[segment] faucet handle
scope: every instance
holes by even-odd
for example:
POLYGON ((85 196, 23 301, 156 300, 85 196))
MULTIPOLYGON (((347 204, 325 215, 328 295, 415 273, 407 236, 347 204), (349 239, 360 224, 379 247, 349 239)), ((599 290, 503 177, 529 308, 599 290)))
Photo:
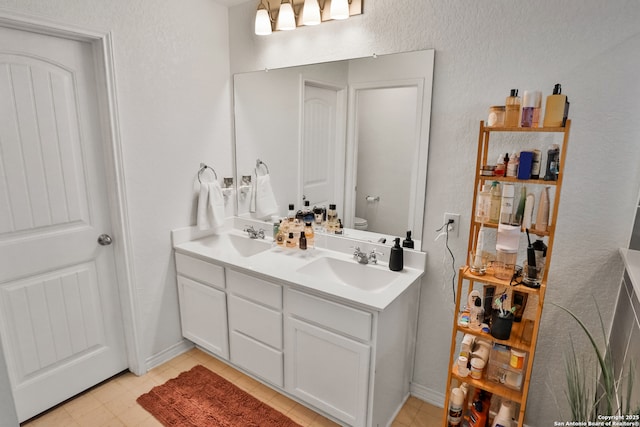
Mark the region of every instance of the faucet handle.
POLYGON ((378 251, 374 248, 375 249, 371 250, 368 256, 370 262, 374 264, 377 264, 377 257, 380 256, 384 255, 382 252, 378 251))

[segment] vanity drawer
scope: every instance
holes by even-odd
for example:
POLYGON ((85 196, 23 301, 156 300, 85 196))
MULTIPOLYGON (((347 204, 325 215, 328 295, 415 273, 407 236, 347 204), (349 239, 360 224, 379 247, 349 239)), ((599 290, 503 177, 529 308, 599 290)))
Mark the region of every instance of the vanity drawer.
POLYGON ((372 328, 372 315, 371 313, 326 300, 290 289, 287 292, 287 311, 297 317, 308 320, 315 323, 364 341, 370 341, 372 328))
POLYGON ((267 346, 246 336, 235 331, 230 333, 230 358, 231 362, 277 386, 282 388, 284 385, 284 370, 283 353, 267 346))
POLYGON ((228 299, 229 321, 230 330, 240 332, 277 349, 282 349, 283 345, 283 321, 282 313, 260 305, 235 295, 230 295, 228 299))
POLYGON ((260 279, 228 269, 227 272, 227 283, 230 291, 233 293, 277 310, 282 310, 282 286, 260 279))
POLYGON ((194 279, 200 282, 208 284, 221 289, 225 289, 225 281, 224 268, 220 266, 186 255, 177 252, 175 255, 177 274, 194 279))

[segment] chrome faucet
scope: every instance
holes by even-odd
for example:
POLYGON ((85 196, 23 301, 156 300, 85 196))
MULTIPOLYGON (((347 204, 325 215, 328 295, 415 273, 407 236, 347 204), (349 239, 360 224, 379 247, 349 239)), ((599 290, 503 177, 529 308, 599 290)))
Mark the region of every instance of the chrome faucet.
POLYGON ((354 249, 353 257, 358 263, 363 264, 369 264, 367 263, 377 264, 377 256, 383 254, 373 249, 369 254, 363 253, 357 245, 354 249))
POLYGON ((264 239, 265 237, 265 230, 261 228, 259 230, 255 230, 253 226, 248 226, 243 229, 243 231, 248 233, 248 237, 251 239, 258 239, 256 238, 264 239))

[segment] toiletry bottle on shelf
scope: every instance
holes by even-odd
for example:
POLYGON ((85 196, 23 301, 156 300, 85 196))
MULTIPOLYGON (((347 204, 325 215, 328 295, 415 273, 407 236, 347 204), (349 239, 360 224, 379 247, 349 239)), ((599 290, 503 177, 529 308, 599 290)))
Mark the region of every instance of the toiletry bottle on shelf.
POLYGON ((524 211, 522 221, 522 230, 529 229, 532 227, 533 216, 533 212, 535 204, 535 197, 533 193, 528 193, 526 197, 524 211))
POLYGON ((298 245, 299 249, 304 250, 308 249, 307 248, 307 241, 304 230, 300 234, 298 245))
POLYGON ((414 242, 411 237, 412 232, 410 231, 411 230, 407 231, 405 240, 403 242, 402 247, 412 249, 414 249, 414 242))
POLYGON ((536 218, 536 223, 534 226, 534 230, 540 232, 546 232, 548 228, 548 223, 550 210, 549 201, 549 191, 550 187, 547 186, 541 191, 536 218))
POLYGON ((503 187, 501 200, 500 219, 500 223, 505 224, 511 224, 513 215, 514 200, 515 194, 515 189, 513 184, 505 184, 503 187))
POLYGON ((506 168, 506 166, 504 162, 504 155, 500 154, 502 155, 499 155, 497 160, 496 162, 496 166, 494 170, 494 175, 497 176, 504 176, 506 168))
POLYGON ((312 222, 307 222, 305 225, 304 232, 306 239, 308 248, 314 248, 315 246, 315 233, 313 229, 312 222))
POLYGON ((505 108, 506 106, 505 117, 505 127, 518 127, 520 115, 520 111, 521 101, 518 95, 518 89, 511 89, 510 94, 506 99, 505 108))
POLYGON ((450 402, 448 410, 448 427, 457 427, 461 426, 463 417, 464 393, 460 388, 456 387, 451 390, 450 402))
POLYGON ((470 321, 469 325, 471 329, 476 330, 480 330, 482 322, 484 318, 484 311, 482 305, 482 300, 479 295, 473 299, 473 303, 470 307, 470 321))
POLYGON ((544 127, 560 127, 565 125, 569 107, 568 99, 566 95, 561 94, 561 84, 556 84, 553 90, 553 94, 548 96, 546 102, 544 120, 544 127))
POLYGON ((490 218, 489 222, 493 224, 498 224, 500 219, 501 197, 501 192, 500 183, 495 180, 492 184, 490 194, 491 192, 490 218))
POLYGON ((476 216, 475 221, 482 223, 488 223, 490 218, 491 200, 491 188, 490 184, 484 184, 477 198, 476 205, 476 216))
POLYGON ((520 197, 517 206, 514 221, 514 225, 522 225, 523 220, 524 216, 526 201, 527 194, 526 193, 526 186, 522 186, 520 192, 520 197))
POLYGON ((534 107, 533 112, 532 127, 536 128, 539 127, 540 123, 541 103, 542 96, 542 92, 540 91, 535 91, 534 94, 534 107))
POLYGON ((302 211, 302 222, 306 224, 308 222, 313 222, 314 220, 314 213, 313 211, 310 207, 310 203, 307 199, 304 202, 304 207, 302 211))
POLYGON ((550 181, 557 181, 558 177, 559 169, 559 146, 556 144, 552 144, 549 148, 547 153, 547 157, 546 172, 543 180, 550 181))
POLYGON ((400 244, 400 237, 395 238, 395 243, 390 252, 389 265, 389 269, 392 271, 399 271, 403 270, 403 250, 400 244))
POLYGON ((522 127, 533 127, 533 116, 535 104, 535 92, 526 90, 525 89, 522 101, 522 109, 520 125, 522 127))
POLYGON ((476 400, 472 403, 468 418, 468 423, 469 427, 486 427, 487 420, 483 402, 480 400, 476 400))
POLYGON ((540 170, 541 152, 540 150, 534 149, 533 152, 532 171, 531 175, 531 179, 539 179, 540 170))
POLYGON ((476 241, 475 250, 472 254, 471 264, 470 268, 471 272, 475 273, 482 274, 486 271, 486 265, 483 259, 484 254, 485 250, 484 248, 486 237, 486 229, 483 224, 480 228, 476 241))
POLYGON ((518 156, 514 151, 509 158, 509 159, 506 170, 506 176, 509 177, 516 177, 517 175, 518 166, 519 160, 518 156))

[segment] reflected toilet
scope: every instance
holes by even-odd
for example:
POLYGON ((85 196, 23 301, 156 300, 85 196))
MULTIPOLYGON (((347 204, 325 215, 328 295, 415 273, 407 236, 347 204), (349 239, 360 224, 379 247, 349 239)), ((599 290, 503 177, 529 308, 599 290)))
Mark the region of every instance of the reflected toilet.
POLYGON ((365 219, 358 217, 354 217, 354 228, 357 230, 367 230, 368 228, 368 221, 365 219))

